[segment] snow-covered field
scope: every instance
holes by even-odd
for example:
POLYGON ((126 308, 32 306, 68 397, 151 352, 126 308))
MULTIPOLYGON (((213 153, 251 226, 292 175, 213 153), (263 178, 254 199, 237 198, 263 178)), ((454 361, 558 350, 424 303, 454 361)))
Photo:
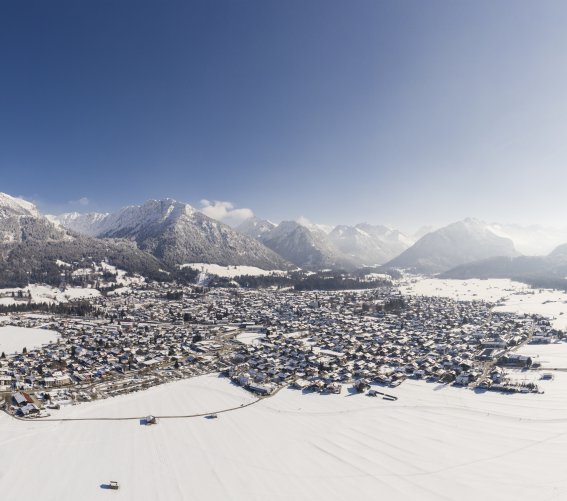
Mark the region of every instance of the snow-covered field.
POLYGON ((540 314, 551 318, 554 327, 560 329, 567 329, 567 296, 566 292, 542 289, 532 289, 524 284, 504 279, 478 280, 480 279, 461 280, 421 279, 417 278, 401 286, 402 293, 407 294, 446 297, 450 297, 460 300, 483 300, 499 304, 493 311, 503 311, 521 314, 540 314))
POLYGON ((260 340, 265 338, 266 336, 265 334, 256 332, 246 332, 246 331, 237 335, 236 338, 239 341, 245 344, 250 344, 250 345, 258 343, 260 340))
MULTIPOLYGON (((218 419, 193 418, 163 419, 155 426, 141 426, 138 420, 118 421, 20 422, 0 413, 0 491, 3 499, 131 499, 156 501, 197 500, 342 500, 352 498, 363 500, 474 500, 478 499, 523 500, 562 500, 567 496, 564 466, 567 455, 567 374, 559 373, 554 381, 544 382, 545 395, 498 395, 410 381, 392 391, 400 398, 395 403, 361 395, 305 395, 287 388, 271 398, 250 406, 219 415, 218 419), (120 489, 114 493, 100 487, 112 479, 120 482, 120 489)), ((68 418, 117 417, 208 412, 251 402, 250 394, 213 375, 157 387, 148 391, 64 409, 56 415, 68 418)))
POLYGON ((521 314, 530 314, 537 313, 553 319, 552 323, 554 327, 563 330, 567 329, 567 295, 565 292, 550 290, 533 289, 526 294, 515 294, 510 296, 503 305, 495 308, 495 311, 510 311, 521 314))
POLYGON ((21 351, 25 346, 29 350, 54 341, 58 338, 58 333, 48 330, 27 328, 11 326, 2 326, 0 329, 0 352, 4 352, 10 354, 21 351))
POLYGON ((475 279, 465 280, 414 278, 400 287, 403 294, 445 297, 450 297, 459 300, 482 300, 495 302, 503 298, 509 297, 513 294, 527 290, 528 286, 520 283, 505 279, 497 279, 485 280, 475 279))
POLYGON ((285 274, 285 271, 277 270, 265 270, 252 266, 223 266, 215 264, 199 263, 188 263, 181 265, 181 268, 191 268, 206 274, 212 274, 223 277, 232 278, 244 275, 257 276, 262 276, 274 274, 285 274))
POLYGON ((24 288, 4 289, 0 289, 0 304, 7 305, 12 305, 22 303, 26 303, 28 295, 31 294, 31 303, 64 303, 76 299, 98 297, 100 294, 99 290, 88 288, 71 287, 62 292, 60 289, 44 285, 31 285, 24 288), (12 292, 17 296, 20 291, 26 296, 22 299, 12 298, 12 292))
POLYGON ((566 369, 567 371, 567 343, 562 343, 558 344, 526 345, 517 350, 517 353, 532 357, 535 361, 540 362, 543 369, 547 368, 566 369))
POLYGON ((85 403, 72 407, 68 407, 60 411, 55 411, 53 418, 117 418, 156 415, 183 415, 205 413, 235 407, 256 401, 254 395, 231 384, 229 380, 215 375, 208 375, 180 381, 150 388, 141 392, 133 393, 96 402, 85 403))

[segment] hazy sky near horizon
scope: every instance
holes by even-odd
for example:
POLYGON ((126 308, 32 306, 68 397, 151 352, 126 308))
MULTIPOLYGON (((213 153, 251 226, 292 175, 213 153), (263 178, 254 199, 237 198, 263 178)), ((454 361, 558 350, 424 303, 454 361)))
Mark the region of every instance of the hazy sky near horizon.
POLYGON ((471 2, 431 0, 348 1, 317 0, 89 1, 32 0, 0 3, 0 191, 32 199, 49 212, 111 210, 151 198, 171 197, 200 206, 202 198, 220 214, 250 208, 258 216, 277 221, 302 216, 319 223, 386 223, 405 228, 447 223, 470 215, 490 221, 537 223, 565 226, 564 194, 567 182, 567 3, 563 1, 482 0, 471 2))

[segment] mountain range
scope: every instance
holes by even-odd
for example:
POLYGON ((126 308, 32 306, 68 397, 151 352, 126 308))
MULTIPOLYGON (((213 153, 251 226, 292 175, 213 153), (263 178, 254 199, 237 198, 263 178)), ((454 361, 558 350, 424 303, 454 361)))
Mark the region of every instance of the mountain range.
POLYGON ((518 256, 519 254, 510 238, 499 236, 486 224, 476 219, 468 218, 424 235, 415 244, 387 263, 385 266, 411 269, 421 273, 437 273, 446 271, 462 264, 497 256, 510 257, 518 256))
POLYGON ((381 225, 371 225, 366 223, 362 223, 354 226, 338 225, 329 234, 330 242, 341 252, 352 259, 356 260, 358 265, 372 266, 381 265, 395 257, 415 243, 415 239, 397 230, 381 225))
POLYGON ((295 221, 284 221, 270 231, 262 235, 260 239, 265 245, 299 267, 312 270, 319 269, 335 269, 340 268, 352 269, 356 267, 356 263, 343 254, 334 246, 329 237, 323 230, 314 227, 310 228, 295 221))
POLYGON ((51 219, 72 230, 100 238, 119 238, 135 242, 140 249, 151 254, 171 267, 191 263, 212 263, 222 265, 241 265, 254 266, 264 269, 290 269, 290 264, 255 239, 238 232, 229 226, 211 218, 196 210, 188 204, 169 199, 151 200, 139 206, 130 206, 110 214, 65 214, 51 219))
POLYGON ((559 246, 550 253, 544 256, 494 257, 478 261, 463 264, 445 272, 440 276, 444 278, 463 279, 478 278, 482 279, 493 278, 504 278, 520 280, 542 284, 553 280, 564 281, 567 276, 567 243, 559 246))
POLYGON ((259 240, 265 245, 299 267, 309 269, 335 268, 350 269, 383 264, 413 244, 413 239, 397 230, 383 226, 364 223, 353 226, 341 225, 333 227, 311 224, 305 221, 283 221, 279 225, 255 218, 241 224, 237 229, 259 240))
POLYGON ((33 282, 55 283, 60 280, 61 272, 57 262, 88 263, 105 261, 126 271, 134 273, 140 273, 151 278, 162 279, 164 275, 160 261, 153 256, 141 250, 130 242, 115 239, 101 240, 76 233, 55 224, 40 213, 34 205, 23 200, 0 193, 0 285, 5 286, 18 286, 33 282))
POLYGON ((408 235, 389 227, 364 223, 331 227, 313 224, 305 220, 282 222, 278 224, 256 217, 245 220, 240 226, 233 228, 204 214, 190 205, 170 199, 148 201, 143 204, 126 207, 113 213, 68 213, 57 216, 43 216, 32 203, 0 193, 0 273, 4 283, 21 282, 31 277, 39 281, 45 276, 55 277, 58 271, 55 261, 107 260, 127 271, 158 277, 192 263, 207 263, 228 266, 247 265, 269 270, 290 270, 298 267, 307 270, 349 270, 380 265, 391 268, 402 268, 422 273, 461 277, 496 275, 509 277, 521 274, 561 274, 566 247, 559 247, 550 253, 553 244, 567 240, 567 232, 535 226, 529 227, 489 223, 469 218, 436 230, 420 229, 421 237, 408 235), (530 253, 540 253, 540 257, 521 256, 530 253))
POLYGON ((291 265, 311 270, 330 268, 351 269, 382 264, 409 246, 413 241, 398 231, 382 226, 363 224, 355 226, 338 226, 328 233, 321 226, 293 221, 283 221, 278 225, 256 217, 248 219, 234 229, 205 215, 187 204, 168 199, 159 201, 149 201, 140 206, 131 206, 109 214, 91 213, 87 214, 69 213, 49 217, 52 221, 75 232, 98 238, 121 238, 135 241, 139 248, 152 254, 171 266, 200 262, 227 265, 247 265, 267 269, 289 269, 291 265))

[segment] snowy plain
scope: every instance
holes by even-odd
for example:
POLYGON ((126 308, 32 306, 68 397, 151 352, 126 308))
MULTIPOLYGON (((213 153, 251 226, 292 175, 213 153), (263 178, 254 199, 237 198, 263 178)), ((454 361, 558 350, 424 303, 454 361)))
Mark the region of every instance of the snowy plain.
POLYGON ((188 263, 180 266, 182 268, 191 268, 203 273, 216 275, 221 277, 232 278, 245 275, 254 276, 263 276, 275 274, 285 274, 285 271, 277 270, 265 270, 257 267, 241 265, 235 266, 223 266, 215 264, 201 263, 188 263))
POLYGON ((4 352, 6 355, 22 351, 25 346, 28 350, 56 341, 59 335, 57 332, 49 330, 43 329, 27 328, 7 325, 0 327, 0 352, 4 352))
POLYGON ((558 329, 567 330, 567 293, 561 291, 545 289, 533 289, 524 284, 506 279, 491 279, 487 280, 473 279, 467 280, 415 278, 408 280, 399 287, 403 294, 445 297, 450 297, 462 301, 479 300, 495 303, 494 311, 512 312, 519 314, 541 314, 551 319, 554 327, 558 329))
POLYGON ((26 303, 28 295, 31 295, 31 302, 36 304, 45 303, 49 304, 60 303, 65 303, 77 299, 83 299, 101 296, 98 290, 90 288, 70 287, 63 291, 57 288, 45 285, 31 285, 24 288, 0 289, 0 304, 7 305, 26 303), (26 296, 23 300, 16 297, 12 297, 12 293, 17 296, 20 291, 26 296))
POLYGON ((242 343, 252 345, 260 343, 260 341, 266 337, 266 335, 258 332, 251 331, 249 332, 245 331, 240 333, 235 338, 242 343))
POLYGON ((176 501, 181 500, 342 500, 352 498, 367 500, 472 500, 480 498, 506 500, 558 500, 567 497, 567 480, 563 474, 567 447, 567 374, 560 373, 554 381, 545 382, 545 395, 503 395, 410 381, 391 391, 400 399, 395 402, 344 392, 340 395, 306 394, 288 389, 248 407, 238 408, 253 399, 247 392, 214 375, 173 383, 127 396, 64 408, 56 417, 79 418, 83 421, 47 422, 20 422, 0 413, 0 490, 4 499, 45 499, 80 500, 124 499, 176 501), (137 418, 147 414, 164 415, 210 412, 237 406, 235 411, 218 414, 218 419, 195 418, 161 418, 156 426, 142 426, 137 418), (103 487, 111 480, 118 480, 121 489, 112 493, 103 487), (109 421, 100 417, 130 417, 137 419, 109 421))

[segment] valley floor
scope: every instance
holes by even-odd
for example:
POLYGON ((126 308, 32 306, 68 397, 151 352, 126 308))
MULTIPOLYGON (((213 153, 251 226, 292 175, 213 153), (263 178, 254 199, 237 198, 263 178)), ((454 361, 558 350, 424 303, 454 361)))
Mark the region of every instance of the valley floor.
POLYGON ((494 279, 482 280, 476 279, 464 280, 442 279, 429 279, 415 278, 407 281, 401 285, 402 294, 415 295, 448 297, 464 301, 484 300, 496 304, 494 311, 512 312, 518 314, 539 314, 550 318, 554 327, 558 329, 567 330, 567 292, 545 289, 533 289, 524 284, 506 279, 494 279))
POLYGON ((452 387, 409 381, 390 391, 400 398, 395 402, 349 393, 345 387, 341 395, 302 394, 296 390, 284 389, 275 396, 243 408, 238 407, 255 399, 248 393, 213 375, 164 385, 141 393, 62 409, 57 418, 93 419, 80 421, 19 421, 0 413, 0 489, 3 499, 125 499, 174 501, 185 499, 208 500, 244 499, 253 500, 343 500, 356 495, 356 499, 426 500, 455 499, 552 500, 567 497, 567 481, 563 475, 567 446, 567 374, 557 372, 555 380, 542 383, 543 395, 508 395, 475 392, 452 387), (183 415, 215 411, 235 407, 235 411, 219 414, 218 419, 194 418, 160 419, 156 426, 142 426, 138 420, 108 421, 99 418, 141 417, 150 413, 157 415, 183 415), (111 480, 118 480, 121 488, 114 493, 102 487, 111 480))

